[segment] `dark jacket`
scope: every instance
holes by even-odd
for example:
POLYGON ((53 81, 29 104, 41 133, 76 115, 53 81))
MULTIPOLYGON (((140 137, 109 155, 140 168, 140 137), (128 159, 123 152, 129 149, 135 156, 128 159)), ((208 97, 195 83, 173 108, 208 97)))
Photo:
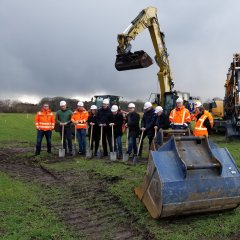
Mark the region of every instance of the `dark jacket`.
MULTIPOLYGON (((210 122, 208 118, 207 117, 203 123, 203 126, 206 127, 209 135, 211 134, 211 128, 212 130, 210 122)), ((196 117, 197 121, 204 113, 199 113, 196 117)))
POLYGON ((146 129, 145 132, 146 135, 149 136, 154 136, 154 129, 156 118, 155 110, 154 109, 150 109, 150 110, 145 112, 142 119, 141 126, 141 127, 146 129))
POLYGON ((90 113, 88 118, 89 132, 90 134, 91 128, 91 124, 90 126, 91 121, 93 123, 95 123, 95 125, 93 125, 93 133, 92 133, 94 137, 99 136, 100 134, 100 128, 97 122, 97 115, 92 115, 94 114, 90 113))
POLYGON ((135 112, 131 112, 126 115, 126 121, 129 131, 129 136, 132 137, 137 137, 139 136, 140 128, 139 126, 140 116, 137 112, 133 111, 135 112))
POLYGON ((101 124, 107 124, 107 126, 108 126, 112 119, 112 113, 109 107, 105 109, 101 108, 98 111, 97 117, 97 121, 98 125, 101 124))
POLYGON ((169 129, 170 125, 169 122, 169 118, 163 111, 161 115, 156 117, 155 127, 156 126, 157 126, 159 130, 160 128, 163 129, 169 129))
POLYGON ((112 114, 112 123, 116 124, 114 126, 114 136, 115 138, 119 136, 122 136, 123 132, 122 131, 123 119, 123 115, 120 113, 115 114, 117 115, 112 114))

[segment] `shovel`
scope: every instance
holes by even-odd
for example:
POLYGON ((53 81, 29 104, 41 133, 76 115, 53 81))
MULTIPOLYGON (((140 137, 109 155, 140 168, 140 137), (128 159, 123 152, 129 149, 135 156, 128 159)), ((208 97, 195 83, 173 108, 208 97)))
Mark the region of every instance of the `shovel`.
POLYGON ((140 148, 142 141, 144 131, 142 131, 139 143, 138 147, 137 156, 134 156, 133 161, 133 162, 135 165, 138 161, 138 159, 140 148))
POLYGON ((86 157, 87 159, 91 159, 93 155, 93 151, 91 150, 92 144, 92 137, 93 129, 93 125, 91 125, 90 135, 90 139, 89 150, 86 151, 86 157))
POLYGON ((74 138, 74 142, 73 151, 73 156, 76 156, 77 154, 77 147, 76 144, 77 146, 76 142, 77 134, 77 129, 75 124, 74 138))
POLYGON ((112 152, 110 152, 110 160, 115 161, 117 160, 117 154, 114 150, 114 132, 113 125, 111 126, 112 128, 112 152))
POLYGON ((61 144, 61 148, 59 150, 59 157, 63 158, 64 156, 65 158, 65 149, 63 147, 64 131, 64 125, 62 125, 62 135, 61 144))
POLYGON ((127 128, 126 132, 127 130, 126 139, 126 144, 125 148, 126 148, 124 153, 123 154, 123 162, 125 162, 129 160, 129 155, 127 151, 128 149, 128 142, 129 132, 129 128, 127 128))
POLYGON ((103 130, 103 126, 101 126, 100 142, 99 150, 97 154, 98 159, 99 158, 102 158, 103 157, 102 144, 102 140, 103 130))
POLYGON ((155 144, 157 132, 157 128, 153 129, 155 130, 155 132, 153 140, 153 148, 155 152, 156 150, 156 144, 155 144))

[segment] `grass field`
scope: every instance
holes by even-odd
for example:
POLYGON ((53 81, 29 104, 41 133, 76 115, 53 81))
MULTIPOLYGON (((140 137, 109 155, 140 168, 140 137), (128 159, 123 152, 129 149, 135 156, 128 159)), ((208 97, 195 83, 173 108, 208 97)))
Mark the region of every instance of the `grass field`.
MULTIPOLYGON (((142 204, 135 196, 132 189, 143 182, 143 178, 146 170, 146 164, 140 164, 135 166, 123 164, 119 162, 113 163, 103 160, 88 160, 77 157, 60 162, 52 163, 49 155, 44 154, 39 158, 35 158, 36 162, 41 163, 48 169, 63 174, 74 172, 81 174, 87 173, 100 183, 107 183, 103 188, 110 196, 114 196, 119 207, 124 209, 131 217, 131 227, 140 233, 143 229, 148 232, 149 237, 144 239, 163 239, 167 240, 174 239, 236 239, 240 238, 240 208, 232 211, 209 214, 204 214, 159 220, 153 220, 149 215, 147 211, 142 204)), ((28 183, 10 177, 2 170, 0 165, 0 200, 0 239, 80 239, 66 222, 62 221, 56 212, 50 210, 44 200, 44 195, 51 196, 53 202, 59 202, 59 194, 64 191, 54 186, 50 188, 43 187, 36 181, 28 183)), ((35 143, 36 134, 33 122, 33 115, 21 114, 0 114, 0 143, 1 149, 12 148, 16 146, 21 146, 22 148, 33 147, 35 143)), ((219 136, 215 135, 211 137, 220 147, 227 147, 237 164, 240 168, 239 140, 226 142, 224 136, 219 136)), ((123 217, 113 215, 110 221, 118 223, 127 222, 130 220, 123 217)), ((29 152, 20 152, 18 158, 29 159, 31 157, 29 152)), ((58 133, 53 133, 53 143, 58 145, 59 139, 58 133)), ((94 201, 99 209, 103 209, 103 203, 96 198, 94 201)), ((98 235, 95 239, 115 239, 108 237, 111 235, 98 235)), ((82 184, 86 184, 92 179, 85 179, 77 183, 80 188, 82 184)), ((110 214, 112 210, 110 201, 108 210, 104 208, 110 214)), ((109 234, 114 230, 109 227, 109 234)), ((86 236, 82 239, 89 239, 86 236)), ((93 204, 90 199, 89 203, 93 204)))

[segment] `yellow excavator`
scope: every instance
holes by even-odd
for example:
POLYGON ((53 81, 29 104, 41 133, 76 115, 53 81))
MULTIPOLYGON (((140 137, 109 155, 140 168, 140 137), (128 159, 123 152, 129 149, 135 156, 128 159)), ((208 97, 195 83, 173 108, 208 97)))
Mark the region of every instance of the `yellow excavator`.
POLYGON ((227 78, 224 85, 225 89, 225 95, 224 100, 218 99, 214 99, 210 105, 210 112, 212 113, 213 117, 218 118, 214 122, 214 127, 216 131, 225 131, 226 138, 236 137, 240 137, 240 93, 239 95, 240 89, 240 53, 235 53, 233 56, 233 60, 231 63, 227 73, 227 78))
MULTIPOLYGON (((147 171, 142 185, 134 189, 135 194, 144 204, 153 218, 158 218, 186 214, 215 211, 226 209, 235 209, 240 203, 240 173, 234 161, 229 152, 225 149, 218 147, 206 137, 197 137, 182 135, 172 135, 170 139, 157 149, 153 150, 149 156, 147 171)), ((132 21, 130 26, 121 34, 118 35, 118 39, 117 56, 115 66, 118 71, 130 70, 149 67, 153 62, 149 55, 143 51, 131 52, 131 46, 130 42, 140 33, 147 29, 149 30, 156 55, 155 59, 160 68, 158 75, 160 86, 161 100, 161 104, 168 113, 174 107, 177 94, 172 91, 173 85, 172 76, 163 32, 161 32, 157 16, 157 9, 153 7, 148 7, 140 12, 138 16, 132 21)))
POLYGON ((148 67, 153 64, 153 60, 151 58, 146 52, 142 51, 135 51, 133 54, 131 51, 131 41, 135 39, 137 35, 138 35, 146 29, 148 29, 151 37, 154 49, 156 54, 155 59, 160 69, 158 73, 158 78, 160 86, 160 102, 164 109, 168 112, 173 109, 177 96, 172 90, 174 85, 172 78, 172 74, 168 57, 168 53, 164 39, 164 33, 160 31, 160 27, 157 16, 157 9, 153 7, 148 7, 140 12, 139 14, 131 23, 123 33, 118 35, 118 43, 117 52, 118 54, 116 58, 115 66, 118 71, 122 71, 135 69, 144 68, 148 67))

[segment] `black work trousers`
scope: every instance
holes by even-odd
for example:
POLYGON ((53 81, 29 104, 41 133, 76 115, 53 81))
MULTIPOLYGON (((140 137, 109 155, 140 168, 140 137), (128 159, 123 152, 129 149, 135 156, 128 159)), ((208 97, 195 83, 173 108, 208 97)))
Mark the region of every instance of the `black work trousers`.
POLYGON ((142 156, 142 153, 144 141, 145 138, 148 137, 149 147, 148 145, 148 150, 149 150, 154 137, 155 136, 149 135, 147 135, 145 131, 143 134, 142 140, 139 151, 139 156, 142 156))
MULTIPOLYGON (((63 143, 63 147, 67 152, 67 144, 68 146, 68 150, 71 154, 72 150, 72 136, 71 129, 68 125, 68 127, 64 126, 64 130, 63 143)), ((60 136, 62 140, 62 126, 60 126, 60 136)))
POLYGON ((103 127, 103 132, 102 141, 104 156, 107 156, 108 154, 107 146, 107 142, 108 142, 109 148, 111 153, 113 151, 112 146, 112 137, 111 128, 107 127, 103 127))

